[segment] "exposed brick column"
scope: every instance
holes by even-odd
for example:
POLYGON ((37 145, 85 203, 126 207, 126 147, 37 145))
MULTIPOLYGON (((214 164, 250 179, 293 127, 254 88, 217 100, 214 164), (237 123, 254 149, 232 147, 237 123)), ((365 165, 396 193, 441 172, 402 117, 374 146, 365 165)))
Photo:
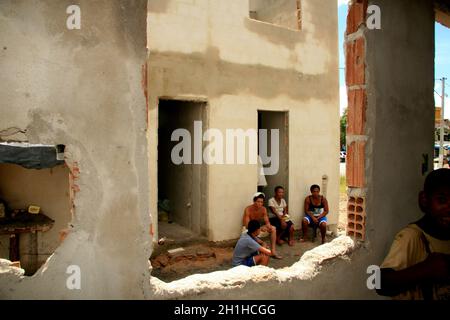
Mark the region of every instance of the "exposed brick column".
POLYGON ((366 112, 367 99, 366 92, 366 67, 365 63, 366 43, 363 30, 364 31, 367 13, 368 0, 353 0, 349 6, 345 44, 346 66, 346 82, 348 97, 347 154, 346 168, 348 192, 347 215, 347 235, 351 236, 358 240, 365 240, 365 218, 366 214, 365 205, 365 148, 367 137, 365 134, 366 112))
MULTIPOLYGON (((69 192, 70 204, 71 220, 74 221, 75 211, 75 199, 76 195, 80 190, 78 183, 80 173, 80 169, 77 162, 73 162, 69 164, 66 160, 66 164, 69 169, 69 192)), ((59 231, 59 242, 63 242, 70 232, 71 228, 69 226, 59 231)))

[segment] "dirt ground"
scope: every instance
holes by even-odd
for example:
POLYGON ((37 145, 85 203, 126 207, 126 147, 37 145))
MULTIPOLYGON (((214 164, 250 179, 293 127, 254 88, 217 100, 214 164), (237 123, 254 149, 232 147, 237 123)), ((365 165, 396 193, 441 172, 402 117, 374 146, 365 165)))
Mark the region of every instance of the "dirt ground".
MULTIPOLYGON (((233 250, 237 240, 218 243, 204 241, 200 243, 191 243, 185 242, 179 245, 183 248, 183 251, 171 254, 167 251, 176 247, 168 244, 159 246, 154 251, 154 255, 150 260, 153 268, 152 275, 166 282, 170 282, 176 280, 181 279, 189 275, 230 269, 233 254, 233 250)), ((299 230, 295 231, 295 244, 291 248, 287 243, 277 247, 277 253, 283 257, 281 260, 271 259, 269 265, 271 267, 277 269, 289 266, 298 261, 305 252, 314 248, 320 245, 320 235, 319 232, 314 242, 310 241, 312 232, 309 233, 309 239, 305 242, 299 242, 299 230)), ((346 219, 346 213, 347 197, 345 193, 340 194, 339 212, 338 233, 345 233, 346 219)), ((327 235, 326 242, 330 241, 335 237, 327 235)), ((270 242, 268 238, 263 241, 270 242)), ((297 230, 300 226, 295 226, 297 230)))
MULTIPOLYGON (((187 247, 183 247, 183 251, 172 254, 167 253, 163 253, 151 259, 150 260, 153 268, 152 275, 166 282, 177 280, 196 273, 207 273, 231 268, 231 263, 235 241, 234 241, 225 246, 217 246, 213 243, 196 244, 187 247)), ((269 266, 277 269, 289 266, 298 261, 305 252, 312 249, 320 244, 320 235, 318 235, 313 243, 310 239, 304 242, 298 242, 299 234, 296 230, 295 237, 295 244, 291 248, 287 243, 277 247, 277 253, 283 257, 283 259, 270 259, 269 266)), ((332 241, 333 237, 327 235, 326 242, 332 241)), ((263 240, 269 242, 268 238, 263 240)))

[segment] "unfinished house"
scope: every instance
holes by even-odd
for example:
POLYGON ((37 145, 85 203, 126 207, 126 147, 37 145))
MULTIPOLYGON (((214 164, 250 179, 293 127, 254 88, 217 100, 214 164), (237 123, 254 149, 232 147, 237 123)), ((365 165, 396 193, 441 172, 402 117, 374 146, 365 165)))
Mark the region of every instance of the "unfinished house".
MULTIPOLYGON (((2 140, 49 145, 65 144, 64 160, 69 170, 76 173, 72 188, 73 213, 65 239, 32 277, 26 276, 7 259, 0 260, 0 299, 58 298, 63 299, 275 299, 378 299, 378 295, 367 286, 367 268, 382 262, 397 231, 421 216, 416 201, 426 174, 432 169, 434 117, 434 21, 450 26, 450 5, 446 0, 353 0, 349 8, 345 46, 346 54, 346 82, 349 99, 347 178, 349 190, 347 234, 305 253, 296 263, 284 269, 239 267, 207 274, 196 274, 167 284, 153 276, 148 259, 157 245, 153 243, 159 236, 158 222, 158 199, 163 207, 168 203, 170 218, 181 228, 214 241, 239 237, 242 210, 258 187, 257 164, 194 164, 172 168, 167 165, 169 133, 177 126, 192 134, 209 130, 279 128, 283 143, 279 145, 284 161, 268 185, 280 183, 288 187, 290 211, 297 224, 301 217, 302 201, 312 183, 327 182, 327 195, 331 204, 330 226, 336 223, 338 189, 339 113, 338 103, 337 2, 333 0, 272 1, 220 0, 122 0, 76 1, 82 11, 81 29, 66 29, 67 1, 22 1, 2 0, 0 4, 0 136, 2 140), (367 9, 376 4, 381 10, 381 29, 369 29, 367 9), (67 286, 68 278, 76 274, 77 269, 79 286, 67 286), (11 128, 17 128, 21 138, 10 137, 11 128)), ((9 180, 2 183, 12 199, 13 179, 18 179, 20 172, 7 169, 9 180)))
POLYGON ((330 205, 329 226, 331 231, 336 231, 338 215, 338 188, 339 118, 337 18, 335 1, 258 0, 232 1, 177 1, 149 0, 147 33, 149 54, 148 66, 149 154, 150 212, 158 212, 158 204, 167 203, 170 211, 169 219, 158 219, 157 215, 151 216, 155 240, 179 235, 204 237, 212 241, 239 239, 244 208, 251 203, 253 195, 258 189, 258 165, 248 160, 258 152, 247 149, 245 163, 238 163, 237 155, 230 163, 216 156, 214 164, 197 163, 174 165, 170 158, 171 152, 178 142, 171 141, 171 133, 179 127, 188 130, 192 138, 191 157, 195 156, 194 141, 199 138, 203 152, 209 145, 202 138, 202 133, 213 130, 223 137, 223 147, 220 151, 225 155, 229 144, 241 139, 247 146, 251 144, 250 136, 229 138, 226 131, 230 129, 259 132, 265 129, 268 133, 268 155, 279 153, 278 170, 265 176, 267 184, 261 188, 268 198, 273 195, 275 185, 285 186, 291 216, 298 226, 303 215, 303 202, 312 184, 322 184, 323 177, 328 184, 327 195, 330 205), (278 149, 272 148, 272 130, 278 130, 278 149), (196 132, 194 120, 202 124, 196 132))

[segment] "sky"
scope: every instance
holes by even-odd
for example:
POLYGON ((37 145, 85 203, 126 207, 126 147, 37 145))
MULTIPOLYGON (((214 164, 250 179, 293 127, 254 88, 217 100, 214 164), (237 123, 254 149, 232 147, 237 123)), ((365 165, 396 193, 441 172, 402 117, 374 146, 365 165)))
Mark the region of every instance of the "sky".
MULTIPOLYGON (((435 106, 441 106, 441 99, 440 95, 442 91, 441 83, 438 79, 445 77, 447 78, 446 92, 445 111, 445 118, 450 119, 450 29, 436 23, 435 26, 435 76, 436 80, 435 85, 435 89, 439 94, 439 95, 435 92, 435 106)), ((340 80, 340 106, 341 114, 347 106, 347 97, 345 83, 345 68, 344 45, 344 35, 346 27, 347 9, 348 11, 347 0, 338 0, 339 32, 340 80)))

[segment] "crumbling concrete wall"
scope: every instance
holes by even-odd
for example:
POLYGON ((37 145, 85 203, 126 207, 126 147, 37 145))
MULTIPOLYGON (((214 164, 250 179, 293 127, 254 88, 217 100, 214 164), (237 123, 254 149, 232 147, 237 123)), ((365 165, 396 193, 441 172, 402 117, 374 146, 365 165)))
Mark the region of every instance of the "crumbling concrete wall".
MULTIPOLYGON (((336 225, 338 216, 339 152, 338 49, 336 0, 302 0, 303 27, 300 32, 250 19, 248 1, 202 0, 198 1, 152 0, 149 4, 148 34, 149 56, 149 122, 156 125, 158 117, 158 101, 160 97, 191 100, 207 100, 207 127, 221 130, 224 135, 226 129, 257 129, 257 110, 289 111, 289 185, 285 186, 289 191, 290 213, 298 226, 303 215, 303 202, 311 184, 321 183, 322 175, 329 176, 328 197, 331 208, 329 219, 330 225, 336 225)), ((238 238, 241 227, 243 208, 252 202, 252 197, 257 187, 257 164, 227 165, 214 164, 208 166, 208 234, 211 241, 238 238)), ((157 194, 157 127, 149 126, 150 180, 151 188, 150 207, 152 212, 156 212, 157 194)), ((153 222, 155 230, 158 222, 155 216, 153 222)))
POLYGON ((142 67, 146 61, 146 0, 123 0, 76 1, 81 10, 81 30, 70 30, 65 26, 69 15, 65 11, 72 1, 34 0, 19 1, 5 0, 0 2, 0 111, 0 131, 11 137, 16 130, 17 139, 37 143, 66 145, 66 162, 77 179, 74 186, 75 190, 73 228, 65 240, 47 262, 33 277, 17 278, 0 276, 0 298, 60 298, 64 299, 93 298, 143 298, 148 286, 148 260, 151 248, 149 232, 147 144, 146 139, 146 103, 142 82, 142 67), (79 265, 81 273, 81 290, 69 290, 66 285, 67 268, 72 265, 79 265))

